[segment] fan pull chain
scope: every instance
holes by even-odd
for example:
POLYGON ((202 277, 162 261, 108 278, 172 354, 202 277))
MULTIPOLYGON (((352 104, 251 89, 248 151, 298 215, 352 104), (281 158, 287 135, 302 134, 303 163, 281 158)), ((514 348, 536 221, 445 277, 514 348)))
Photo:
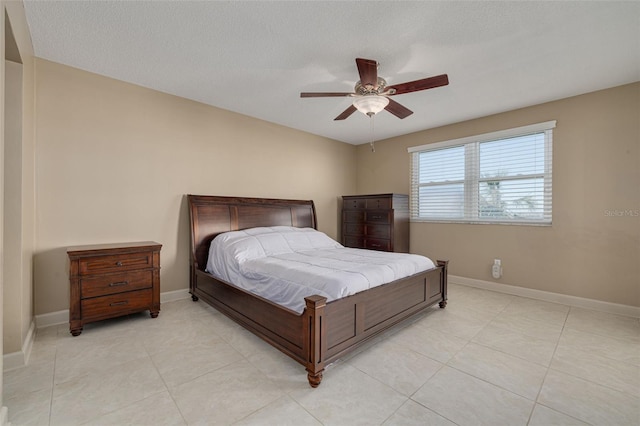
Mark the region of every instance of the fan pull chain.
POLYGON ((371 150, 371 152, 375 152, 374 139, 374 115, 371 115, 370 118, 370 122, 371 140, 370 144, 371 150))

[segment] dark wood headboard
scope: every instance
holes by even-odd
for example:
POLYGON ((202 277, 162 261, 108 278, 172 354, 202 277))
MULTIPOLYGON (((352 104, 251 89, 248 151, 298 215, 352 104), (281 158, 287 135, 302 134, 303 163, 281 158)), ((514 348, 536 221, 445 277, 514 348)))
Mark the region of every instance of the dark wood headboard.
POLYGON ((293 200, 237 197, 188 195, 191 230, 191 248, 192 252, 191 261, 193 268, 201 270, 205 269, 211 240, 220 233, 231 231, 263 226, 283 226, 306 227, 317 229, 317 224, 314 203, 310 200, 293 200))

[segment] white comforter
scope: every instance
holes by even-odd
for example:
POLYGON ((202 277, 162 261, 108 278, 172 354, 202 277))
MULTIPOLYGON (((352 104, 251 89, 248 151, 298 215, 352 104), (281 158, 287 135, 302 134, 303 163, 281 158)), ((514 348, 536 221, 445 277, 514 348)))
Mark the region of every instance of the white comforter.
POLYGON ((423 256, 401 253, 394 253, 348 248, 344 247, 324 234, 313 229, 278 226, 256 228, 219 234, 211 243, 206 271, 218 278, 300 313, 305 309, 304 296, 319 295, 326 297, 329 301, 343 297, 433 268, 435 263, 423 256))

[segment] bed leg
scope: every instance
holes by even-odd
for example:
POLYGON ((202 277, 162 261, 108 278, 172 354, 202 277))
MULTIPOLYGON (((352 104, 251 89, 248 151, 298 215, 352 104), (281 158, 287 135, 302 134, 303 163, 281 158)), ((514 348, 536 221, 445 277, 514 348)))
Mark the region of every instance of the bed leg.
POLYGON ((446 307, 448 298, 447 295, 447 288, 448 266, 448 260, 437 260, 437 265, 442 268, 441 281, 440 285, 441 287, 442 299, 443 300, 439 302, 439 306, 442 310, 446 307))
POLYGON ((318 387, 323 377, 324 365, 324 358, 326 350, 325 331, 325 327, 323 321, 327 298, 316 295, 305 298, 306 307, 302 317, 304 330, 305 330, 303 343, 304 347, 304 354, 306 361, 306 368, 309 384, 314 388, 318 387))
POLYGON ((313 374, 309 372, 307 376, 308 380, 309 383, 311 387, 316 388, 318 387, 322 380, 323 376, 322 372, 315 374, 313 374))
POLYGON ((196 273, 197 263, 190 265, 190 279, 189 290, 191 294, 191 297, 193 302, 197 302, 199 299, 194 293, 196 289, 196 283, 197 278, 196 273))

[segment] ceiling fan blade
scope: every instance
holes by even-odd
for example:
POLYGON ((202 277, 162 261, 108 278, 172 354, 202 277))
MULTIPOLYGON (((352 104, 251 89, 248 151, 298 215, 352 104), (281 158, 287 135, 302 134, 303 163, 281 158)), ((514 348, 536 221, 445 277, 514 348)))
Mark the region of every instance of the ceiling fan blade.
POLYGON ((403 119, 412 114, 414 112, 395 101, 389 98, 389 102, 385 109, 392 114, 401 119, 403 119))
POLYGON ((373 88, 377 88, 378 84, 377 68, 378 66, 377 61, 373 60, 360 58, 356 58, 356 62, 358 70, 360 77, 360 84, 365 87, 370 84, 373 88))
POLYGON ((449 84, 448 78, 447 74, 444 74, 432 77, 399 84, 395 85, 389 86, 384 90, 387 91, 394 89, 396 92, 388 95, 395 95, 407 93, 424 90, 447 85, 449 84))
POLYGON ((301 92, 300 95, 301 98, 322 97, 344 97, 353 95, 355 93, 347 92, 301 92))
POLYGON ((347 118, 351 115, 357 110, 355 106, 351 105, 349 107, 333 120, 343 120, 347 118))

